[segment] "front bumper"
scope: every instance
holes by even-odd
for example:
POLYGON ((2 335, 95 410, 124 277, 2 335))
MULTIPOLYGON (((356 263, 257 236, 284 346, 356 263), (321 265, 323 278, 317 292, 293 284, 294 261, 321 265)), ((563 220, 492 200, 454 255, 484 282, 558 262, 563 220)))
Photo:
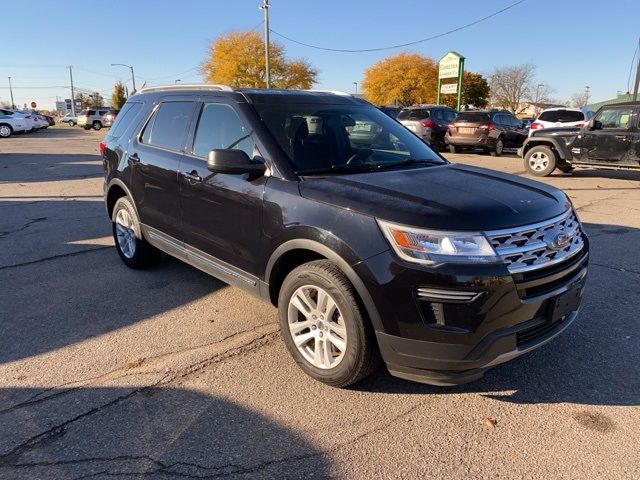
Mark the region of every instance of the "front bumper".
POLYGON ((532 272, 511 275, 504 265, 471 265, 463 266, 445 265, 429 268, 405 263, 397 259, 389 251, 360 263, 358 274, 365 279, 383 324, 383 330, 376 331, 379 348, 390 372, 396 376, 425 383, 445 386, 466 383, 481 377, 487 369, 515 358, 545 344, 564 331, 577 317, 579 302, 587 276, 588 256, 588 245, 586 242, 583 251, 565 262, 532 272), (416 293, 424 286, 452 293, 473 292, 473 299, 469 301, 426 299, 416 293), (570 310, 557 315, 557 300, 574 295, 570 310))

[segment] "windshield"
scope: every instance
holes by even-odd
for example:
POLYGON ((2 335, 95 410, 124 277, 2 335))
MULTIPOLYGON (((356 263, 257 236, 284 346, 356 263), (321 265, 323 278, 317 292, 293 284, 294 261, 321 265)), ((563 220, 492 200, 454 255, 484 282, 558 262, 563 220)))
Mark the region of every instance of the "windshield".
POLYGON ((333 170, 342 173, 346 171, 379 171, 386 167, 391 168, 430 163, 442 164, 447 163, 429 148, 430 147, 400 124, 373 106, 347 105, 305 104, 291 104, 269 105, 257 104, 255 107, 268 129, 292 163, 294 170, 299 173, 320 173, 333 170))

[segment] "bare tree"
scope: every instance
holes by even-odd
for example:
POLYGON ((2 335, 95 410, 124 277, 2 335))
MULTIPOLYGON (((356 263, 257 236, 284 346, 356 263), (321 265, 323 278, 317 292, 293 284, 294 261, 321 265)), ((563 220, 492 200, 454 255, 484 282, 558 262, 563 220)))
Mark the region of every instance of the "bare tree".
POLYGON ((532 93, 531 90, 534 78, 535 66, 531 64, 523 64, 519 65, 507 66, 494 69, 489 78, 489 82, 491 95, 491 103, 497 107, 507 109, 516 114, 523 109, 523 102, 531 98, 532 93))
POLYGON ((570 98, 568 102, 568 106, 577 108, 582 107, 586 105, 588 99, 586 91, 585 92, 579 93, 574 93, 570 98))

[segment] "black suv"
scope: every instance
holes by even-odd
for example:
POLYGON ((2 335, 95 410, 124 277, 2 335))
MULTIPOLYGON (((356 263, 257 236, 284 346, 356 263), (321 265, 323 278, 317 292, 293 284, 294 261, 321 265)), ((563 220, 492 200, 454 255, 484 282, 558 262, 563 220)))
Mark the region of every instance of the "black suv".
POLYGON ((500 156, 505 148, 517 148, 521 146, 527 137, 528 131, 523 122, 517 119, 509 112, 505 110, 472 110, 460 112, 455 120, 449 127, 445 139, 452 153, 458 153, 464 148, 481 148, 484 152, 489 153, 493 156, 500 156))
POLYGON ((556 168, 567 173, 578 167, 618 169, 640 169, 640 102, 628 102, 626 103, 606 105, 600 108, 587 124, 581 127, 570 127, 548 128, 534 131, 517 153, 524 158, 525 168, 532 174, 538 176, 549 176, 556 168))
POLYGON ((588 242, 567 196, 553 187, 486 169, 450 164, 404 127, 367 102, 349 95, 325 92, 249 89, 209 85, 146 88, 129 98, 100 148, 105 170, 105 199, 117 250, 125 265, 137 269, 152 266, 160 250, 277 305, 283 339, 298 365, 312 377, 335 386, 350 385, 376 368, 380 355, 393 375, 439 385, 453 385, 479 378, 486 369, 534 349, 561 333, 576 317, 587 272, 588 242), (355 142, 348 132, 358 125, 368 126, 355 142))

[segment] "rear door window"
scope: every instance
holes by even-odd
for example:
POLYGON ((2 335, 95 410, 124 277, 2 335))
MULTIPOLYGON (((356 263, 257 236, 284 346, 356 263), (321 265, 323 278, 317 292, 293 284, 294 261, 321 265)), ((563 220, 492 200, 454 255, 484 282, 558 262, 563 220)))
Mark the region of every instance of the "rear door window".
POLYGON ((186 137, 193 110, 193 102, 179 101, 167 101, 160 104, 145 127, 141 139, 142 143, 180 152, 184 147, 186 141, 186 137))
POLYGON ((138 115, 142 108, 142 104, 137 102, 127 102, 118 115, 113 125, 110 130, 109 135, 113 137, 119 137, 138 115))

